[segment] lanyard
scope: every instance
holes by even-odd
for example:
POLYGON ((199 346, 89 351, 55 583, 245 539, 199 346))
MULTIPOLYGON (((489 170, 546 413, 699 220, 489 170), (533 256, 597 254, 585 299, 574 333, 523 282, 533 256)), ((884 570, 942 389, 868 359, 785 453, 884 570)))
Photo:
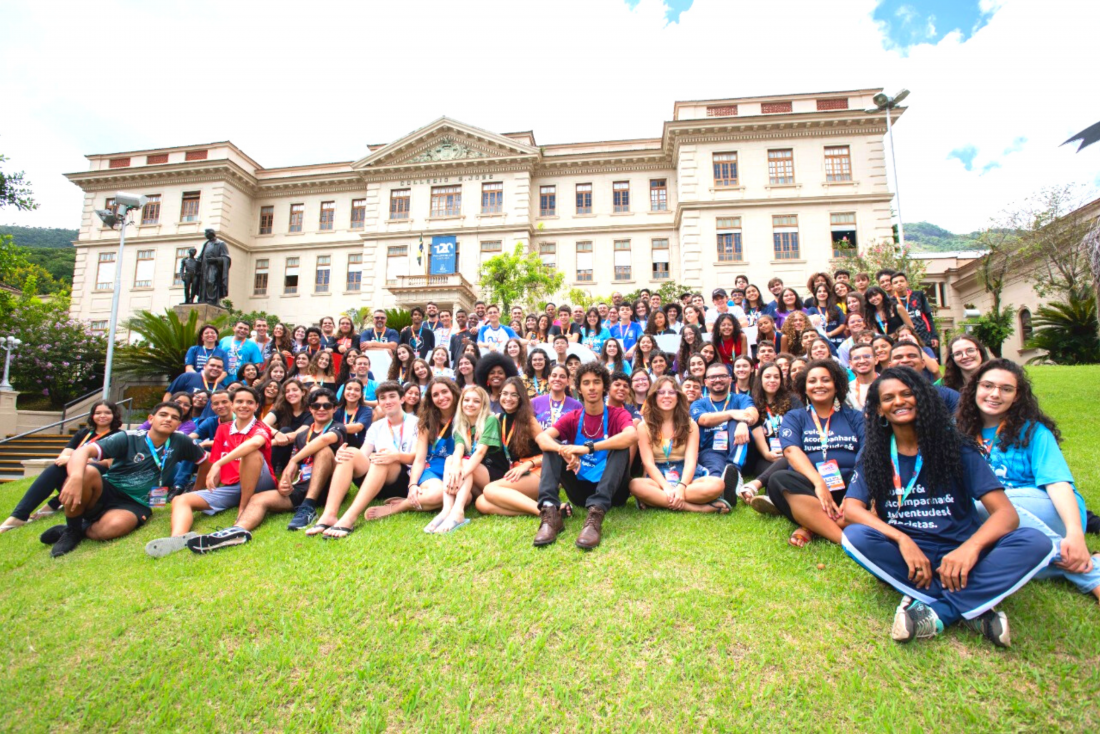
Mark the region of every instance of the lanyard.
POLYGON ((989 458, 995 445, 998 441, 999 436, 1004 426, 1005 422, 1003 420, 998 426, 993 437, 989 439, 981 438, 982 449, 987 459, 989 458))
POLYGON ((393 440, 396 451, 402 452, 403 436, 405 421, 403 415, 399 431, 395 436, 392 424, 387 417, 387 425, 391 434, 391 439, 393 440))
POLYGON ((384 327, 381 334, 376 330, 373 331, 374 338, 373 342, 382 342, 386 340, 384 338, 386 333, 386 329, 384 327))
MULTIPOLYGON (((308 444, 313 439, 314 433, 312 425, 307 433, 307 441, 304 443, 308 444)), ((333 421, 331 419, 318 433, 317 435, 323 435, 328 429, 331 425, 333 421)))
POLYGON ((830 425, 833 412, 831 411, 825 422, 824 429, 822 426, 818 415, 815 409, 811 405, 808 409, 812 417, 819 435, 823 461, 827 460, 827 443, 830 425))
MULTIPOLYGON (((201 372, 201 377, 205 390, 209 392, 211 389, 211 387, 207 380, 205 372, 201 372)), ((217 380, 214 381, 215 388, 217 384, 217 380)))
POLYGON ((662 431, 661 436, 661 449, 665 456, 665 464, 670 463, 670 457, 673 446, 673 438, 666 438, 662 431))
POLYGON ((512 423, 511 430, 506 430, 508 414, 502 414, 500 418, 503 440, 503 448, 506 459, 510 465, 512 461, 510 456, 509 443, 514 434, 515 428, 515 417, 512 415, 512 423))
POLYGON ((893 482, 897 498, 898 509, 899 513, 903 502, 910 494, 920 474, 923 464, 923 458, 919 450, 916 456, 914 468, 912 475, 903 492, 901 484, 900 471, 896 438, 892 435, 890 448, 893 474, 893 482))
POLYGON ((441 428, 435 443, 433 453, 438 454, 439 449, 444 440, 444 436, 450 426, 453 419, 453 415, 441 428))
MULTIPOLYGON (((727 398, 723 404, 722 412, 728 411, 728 405, 731 399, 732 395, 727 394, 727 398)), ((707 401, 711 404, 712 412, 719 412, 719 411, 713 401, 709 396, 707 401)), ((724 425, 728 426, 728 419, 724 425)))
POLYGON ((94 443, 104 436, 108 435, 108 433, 96 434, 90 431, 79 444, 77 448, 83 447, 86 443, 94 443))
POLYGON ((551 420, 551 426, 558 421, 563 411, 566 399, 564 397, 561 402, 555 406, 552 396, 550 396, 549 400, 551 420))
POLYGON ((163 470, 164 458, 166 458, 170 445, 170 438, 166 440, 160 454, 150 439, 146 434, 145 438, 147 445, 151 451, 151 455, 158 470, 163 470))
POLYGON ((354 420, 358 413, 359 408, 357 406, 356 410, 349 414, 349 413, 345 405, 344 412, 344 425, 347 426, 354 422, 354 420))
POLYGON ((409 328, 410 332, 410 340, 413 346, 417 348, 423 342, 422 338, 424 326, 423 322, 416 333, 418 335, 415 337, 412 336, 413 333, 411 325, 409 328))

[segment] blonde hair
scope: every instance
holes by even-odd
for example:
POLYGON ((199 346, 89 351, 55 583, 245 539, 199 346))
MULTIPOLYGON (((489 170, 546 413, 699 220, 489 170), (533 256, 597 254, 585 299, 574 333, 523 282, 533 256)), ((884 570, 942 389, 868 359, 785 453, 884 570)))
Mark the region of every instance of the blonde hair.
POLYGON ((470 446, 474 435, 481 436, 488 420, 495 419, 492 413, 490 396, 484 389, 477 385, 467 385, 460 392, 454 419, 454 434, 462 436, 466 441, 468 450, 470 446), (472 391, 477 392, 482 403, 479 412, 472 424, 462 409, 462 404, 465 394, 472 391))

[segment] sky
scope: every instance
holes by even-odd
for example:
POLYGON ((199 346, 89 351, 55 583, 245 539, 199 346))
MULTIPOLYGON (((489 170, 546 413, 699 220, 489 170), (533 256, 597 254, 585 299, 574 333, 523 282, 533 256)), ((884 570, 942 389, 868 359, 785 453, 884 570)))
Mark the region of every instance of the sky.
POLYGON ((357 160, 370 144, 391 142, 443 115, 498 133, 532 129, 539 144, 659 136, 675 101, 882 87, 889 93, 912 90, 894 134, 901 209, 906 222, 929 221, 956 232, 970 232, 1043 187, 1077 182, 1088 191, 1100 190, 1100 143, 1082 152, 1060 143, 1100 119, 1095 69, 1095 29, 1100 26, 1100 1, 1079 0, 559 0, 550 4, 509 0, 404 0, 398 3, 322 0, 312 2, 195 0, 180 2, 9 0, 0 6, 0 148, 6 172, 25 170, 41 208, 32 212, 0 211, 0 224, 77 228, 82 192, 62 175, 87 169, 85 155, 230 140, 265 167, 357 160))

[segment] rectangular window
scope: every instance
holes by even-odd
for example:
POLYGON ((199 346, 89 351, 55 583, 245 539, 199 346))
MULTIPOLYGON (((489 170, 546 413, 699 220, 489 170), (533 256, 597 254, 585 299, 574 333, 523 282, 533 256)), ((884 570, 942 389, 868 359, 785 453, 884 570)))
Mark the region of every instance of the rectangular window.
POLYGON ((151 288, 153 283, 154 270, 155 264, 155 250, 150 249, 148 250, 138 250, 134 286, 136 288, 151 288))
POLYGON ((95 320, 90 322, 90 330, 95 333, 103 333, 107 331, 108 327, 108 320, 95 320))
POLYGON ((161 203, 161 195, 148 195, 148 201, 142 211, 142 225, 153 225, 159 223, 159 219, 161 203))
POLYGON ((299 275, 299 257, 289 257, 286 262, 286 267, 284 277, 284 294, 291 295, 298 293, 299 275))
POLYGON ((440 186, 432 188, 430 217, 446 217, 459 216, 461 212, 461 186, 440 186))
POLYGON ((613 182, 613 211, 616 213, 625 213, 630 211, 630 199, 629 182, 613 182))
POLYGON ((254 296, 267 296, 269 271, 269 260, 265 258, 256 260, 254 279, 254 296))
POLYGON ((113 169, 118 168, 129 167, 131 163, 131 159, 128 157, 124 157, 122 158, 118 158, 110 159, 109 164, 109 168, 113 169))
POLYGON ((827 182, 843 182, 852 180, 850 153, 849 146, 826 146, 825 151, 825 166, 827 182))
POLYGON ((651 211, 667 211, 668 207, 667 190, 667 179, 654 179, 650 181, 651 207, 651 211))
POLYGON ((498 241, 492 241, 488 242, 480 242, 480 258, 482 262, 497 255, 501 254, 502 250, 502 242, 498 241))
POLYGON ((799 259, 799 247, 797 219, 797 215, 775 215, 773 219, 774 260, 794 260, 799 259))
POLYGON ((856 236, 856 215, 853 211, 848 213, 830 213, 831 236, 834 259, 848 256, 855 256, 858 252, 856 236))
POLYGON ((187 151, 185 155, 185 161, 195 161, 206 160, 208 157, 208 150, 202 149, 204 150, 197 150, 187 151))
POLYGON ((327 201, 321 203, 319 225, 320 231, 330 231, 334 228, 335 210, 335 201, 327 201))
POLYGON ((289 227, 288 232, 302 232, 304 216, 304 204, 299 203, 297 204, 291 204, 290 209, 289 227))
POLYGON ((184 192, 182 200, 181 213, 180 222, 197 222, 199 219, 199 209, 201 192, 184 192))
POLYGON ((149 165, 164 164, 168 163, 168 154, 155 154, 147 156, 146 160, 146 164, 149 165))
POLYGON ((107 253, 99 253, 97 265, 96 286, 96 290, 112 290, 114 284, 116 253, 111 252, 107 253))
POLYGON ((631 245, 630 240, 616 240, 614 243, 614 263, 615 273, 614 277, 616 281, 630 280, 632 276, 631 259, 631 245))
POLYGON ((540 216, 545 217, 556 216, 556 186, 540 186, 540 216))
POLYGON ((350 225, 352 229, 360 229, 364 227, 365 221, 365 199, 354 199, 351 205, 351 221, 350 225))
POLYGON ((410 210, 410 189, 391 190, 390 211, 390 220, 397 220, 408 219, 410 210))
POLYGON ((761 108, 762 114, 788 113, 792 112, 792 102, 788 101, 782 102, 762 103, 761 108))
POLYGON ((110 211, 115 212, 115 197, 109 197, 105 200, 105 204, 104 208, 110 211))
POLYGON ((946 284, 942 282, 936 283, 926 283, 922 284, 921 289, 925 292, 929 302, 934 308, 945 308, 947 305, 945 297, 946 293, 946 284))
POLYGON ((181 263, 188 257, 188 247, 181 247, 175 249, 174 272, 173 286, 178 287, 184 285, 180 274, 181 263))
POLYGON ((360 291, 362 280, 362 269, 363 257, 362 253, 352 253, 348 255, 346 291, 360 291))
POLYGON ((716 223, 717 239, 718 262, 743 262, 743 256, 741 222, 741 217, 731 217, 727 218, 719 218, 716 223))
POLYGON ((591 282, 593 279, 593 249, 592 242, 577 242, 576 247, 576 280, 579 282, 591 282))
POLYGON ((592 214, 592 184, 576 184, 576 214, 581 215, 592 214))
POLYGON ((315 277, 315 293, 325 293, 329 292, 331 268, 331 256, 318 256, 317 261, 315 277))
POLYGON ((488 182, 482 184, 482 197, 481 210, 482 214, 498 214, 502 212, 503 206, 503 182, 488 182))
POLYGON ((262 206, 260 214, 259 234, 271 234, 273 228, 274 206, 262 206))
POLYGON ((738 165, 736 152, 724 152, 713 154, 712 158, 714 182, 715 187, 734 186, 738 186, 738 165))
POLYGON ((409 274, 408 246, 388 246, 387 251, 387 264, 386 276, 387 280, 395 280, 400 276, 405 276, 409 274))
POLYGON ((793 149, 768 150, 769 182, 773 185, 781 185, 794 184, 793 149))
POLYGON ((556 243, 540 243, 539 248, 539 253, 543 264, 550 269, 556 268, 556 243))
POLYGON ((670 258, 669 241, 666 239, 652 239, 651 252, 653 261, 652 268, 652 278, 656 280, 670 279, 670 258))

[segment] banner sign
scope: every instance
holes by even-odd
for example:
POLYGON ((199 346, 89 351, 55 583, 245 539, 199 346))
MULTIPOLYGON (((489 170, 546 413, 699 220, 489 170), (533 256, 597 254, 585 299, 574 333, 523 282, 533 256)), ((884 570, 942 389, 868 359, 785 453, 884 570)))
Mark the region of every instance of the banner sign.
POLYGON ((455 273, 456 265, 456 236, 433 236, 431 242, 431 256, 430 275, 449 275, 455 273))

